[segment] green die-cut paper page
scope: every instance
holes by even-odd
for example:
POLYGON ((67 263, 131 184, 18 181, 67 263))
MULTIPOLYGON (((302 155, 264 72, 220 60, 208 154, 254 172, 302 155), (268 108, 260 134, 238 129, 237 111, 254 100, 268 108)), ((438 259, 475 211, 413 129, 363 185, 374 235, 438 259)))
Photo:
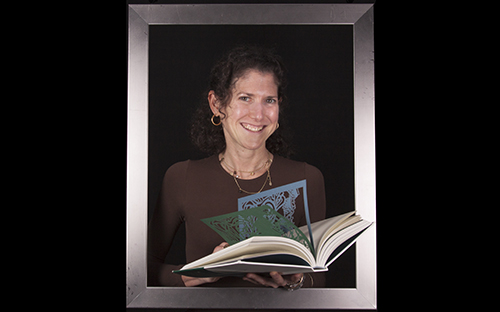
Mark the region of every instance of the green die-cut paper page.
POLYGON ((213 217, 201 220, 220 235, 225 241, 231 245, 248 238, 255 236, 275 236, 286 237, 295 240, 304 245, 312 251, 312 248, 309 241, 303 232, 298 229, 293 223, 269 206, 262 206, 213 217))

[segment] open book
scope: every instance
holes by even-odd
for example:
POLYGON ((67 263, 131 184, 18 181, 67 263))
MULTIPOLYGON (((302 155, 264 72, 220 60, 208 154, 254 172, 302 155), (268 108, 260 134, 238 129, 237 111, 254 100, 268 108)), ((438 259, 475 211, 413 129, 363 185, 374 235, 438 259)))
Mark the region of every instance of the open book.
POLYGON ((216 217, 216 220, 203 220, 231 244, 232 229, 237 228, 255 234, 241 240, 222 250, 192 262, 173 272, 182 275, 198 277, 233 276, 242 276, 248 273, 265 273, 273 271, 277 271, 283 274, 307 273, 327 271, 329 265, 339 257, 372 223, 362 219, 354 211, 320 221, 298 228, 271 207, 265 205, 263 206, 216 217), (312 236, 312 241, 307 238, 312 236), (247 226, 250 221, 251 226, 247 226), (261 236, 264 231, 265 236, 261 236))

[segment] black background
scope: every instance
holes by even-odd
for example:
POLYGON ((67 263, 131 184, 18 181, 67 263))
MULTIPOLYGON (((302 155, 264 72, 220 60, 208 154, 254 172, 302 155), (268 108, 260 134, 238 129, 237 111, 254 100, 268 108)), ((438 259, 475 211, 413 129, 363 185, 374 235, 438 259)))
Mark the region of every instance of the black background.
MULTIPOLYGON (((253 25, 236 26, 230 25, 204 26, 156 25, 149 28, 149 209, 150 215, 154 207, 165 171, 176 162, 188 159, 197 159, 205 157, 190 142, 189 135, 190 119, 201 98, 207 96, 201 93, 206 89, 209 72, 214 63, 229 49, 239 43, 259 44, 275 48, 289 70, 287 94, 290 104, 280 118, 280 124, 290 130, 295 153, 291 158, 295 160, 304 161, 319 168, 324 176, 327 201, 327 217, 354 210, 354 171, 353 100, 353 47, 352 26, 274 25, 257 26, 253 25)), ((355 288, 355 249, 352 247, 330 266, 327 279, 327 287, 344 288, 355 288)), ((185 263, 182 227, 166 260, 170 263, 185 263)))
MULTIPOLYGON (((66 191, 84 205, 84 210, 69 208, 77 213, 62 231, 74 230, 73 250, 61 249, 65 257, 80 260, 68 262, 70 267, 63 269, 65 282, 69 272, 75 272, 75 277, 68 282, 81 284, 76 292, 73 287, 63 288, 64 294, 89 310, 95 308, 95 300, 86 300, 90 290, 93 298, 104 298, 103 304, 119 310, 124 307, 126 276, 125 252, 126 248, 127 122, 128 4, 245 3, 312 3, 304 0, 127 0, 121 3, 85 6, 81 3, 67 15, 71 30, 61 43, 63 53, 53 53, 56 58, 69 55, 71 60, 63 59, 65 88, 77 96, 77 105, 71 105, 71 113, 62 119, 65 138, 77 134, 72 141, 65 139, 61 150, 63 158, 78 155, 78 160, 70 159, 80 174, 88 175, 75 187, 75 171, 63 162, 66 191), (73 27, 76 17, 81 28, 73 27), (82 223, 82 227, 75 227, 74 221, 82 223)), ((434 105, 442 106, 442 101, 437 101, 429 94, 442 91, 442 84, 431 80, 447 75, 429 75, 442 66, 431 61, 443 62, 446 56, 436 58, 437 47, 428 43, 434 34, 441 43, 443 32, 435 28, 436 22, 447 16, 456 17, 440 10, 431 3, 389 3, 377 0, 374 6, 375 48, 376 129, 377 207, 377 277, 378 311, 386 311, 409 302, 418 309, 428 308, 429 298, 436 297, 438 287, 430 287, 428 281, 436 281, 434 271, 427 269, 437 257, 427 253, 419 254, 427 247, 420 245, 422 221, 420 214, 440 207, 428 207, 429 201, 421 180, 436 180, 434 167, 428 165, 435 162, 438 151, 428 144, 436 134, 426 118, 434 114, 434 105), (405 222, 400 225, 391 221, 402 214, 405 222), (407 260, 429 264, 412 267, 407 260), (394 232, 403 243, 394 243, 394 232)), ((314 0, 313 3, 373 3, 375 0, 314 0)), ((160 311, 172 309, 129 309, 133 311, 160 311)), ((309 158, 304 159, 320 168, 327 177, 324 168, 309 158)), ((172 160, 167 157, 161 166, 167 168, 172 160)), ((63 112, 68 113, 68 101, 65 97, 63 112)), ((63 216, 69 212, 68 207, 64 201, 63 216)), ((340 263, 349 254, 344 254, 333 265, 340 263)), ((331 195, 327 188, 328 204, 332 206, 331 195)), ((322 128, 319 124, 313 127, 317 132, 322 128)), ((196 154, 189 152, 188 158, 195 158, 196 154)), ((161 168, 157 176, 163 175, 165 169, 161 168)), ((53 195, 52 183, 51 188, 46 194, 53 195)), ((293 159, 300 158, 300 149, 293 159)), ((50 80, 50 91, 55 86, 50 80)), ((52 166, 44 166, 52 172, 52 166)), ((441 51, 449 52, 448 46, 441 51)), ((62 118, 57 114, 57 122, 62 118)))

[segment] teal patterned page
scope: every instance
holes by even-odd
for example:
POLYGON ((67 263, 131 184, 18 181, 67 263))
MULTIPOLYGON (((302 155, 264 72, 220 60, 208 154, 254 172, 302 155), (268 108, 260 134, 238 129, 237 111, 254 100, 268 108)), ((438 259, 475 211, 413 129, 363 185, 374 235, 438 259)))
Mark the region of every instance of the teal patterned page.
POLYGON ((278 236, 290 238, 302 244, 308 248, 313 252, 311 244, 306 235, 295 226, 292 222, 268 205, 257 207, 201 220, 220 235, 223 239, 231 245, 248 238, 255 236, 278 236))
POLYGON ((306 179, 291 183, 259 193, 239 198, 238 201, 238 210, 241 211, 260 206, 267 205, 279 212, 285 217, 292 222, 294 222, 294 213, 296 209, 296 201, 302 199, 303 201, 304 211, 309 232, 309 239, 312 253, 315 254, 314 240, 312 234, 311 224, 308 205, 307 192, 307 182, 306 179))

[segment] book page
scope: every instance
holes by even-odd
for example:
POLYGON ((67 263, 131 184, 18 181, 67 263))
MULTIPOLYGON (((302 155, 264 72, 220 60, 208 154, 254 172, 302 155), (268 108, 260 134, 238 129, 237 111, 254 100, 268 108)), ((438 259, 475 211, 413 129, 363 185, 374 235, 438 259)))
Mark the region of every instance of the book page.
POLYGON ((292 254, 303 259, 312 266, 316 265, 314 257, 309 250, 303 245, 295 241, 280 237, 262 237, 256 236, 235 244, 215 253, 211 254, 185 265, 181 270, 200 268, 212 264, 238 260, 249 258, 257 256, 280 254, 292 254))
MULTIPOLYGON (((294 223, 294 214, 297 206, 296 203, 297 200, 302 200, 307 224, 310 228, 311 224, 308 205, 307 192, 307 182, 306 179, 294 182, 259 193, 243 197, 238 199, 238 210, 241 211, 264 205, 270 206, 290 221, 294 223)), ((315 244, 314 246, 312 236, 309 236, 310 249, 314 254, 315 244)))
POLYGON ((222 273, 226 275, 235 275, 239 274, 243 272, 243 274, 250 273, 268 273, 272 271, 276 271, 286 275, 288 274, 307 273, 313 273, 316 271, 314 269, 308 266, 288 264, 271 263, 261 262, 238 261, 236 262, 227 263, 216 266, 205 268, 207 270, 211 272, 215 272, 222 273))
MULTIPOLYGON (((316 247, 318 252, 323 242, 327 239, 329 234, 333 231, 346 219, 355 213, 355 211, 353 211, 337 216, 333 217, 323 220, 315 222, 311 224, 312 236, 314 241, 313 243, 316 247)), ((303 226, 299 228, 307 237, 309 234, 308 226, 303 226)))
POLYGON ((333 262, 339 256, 351 245, 352 245, 362 232, 363 232, 374 223, 362 220, 348 226, 337 232, 327 240, 323 247, 320 255, 318 255, 318 264, 327 266, 333 262), (348 241, 350 242, 347 245, 341 246, 348 241))

